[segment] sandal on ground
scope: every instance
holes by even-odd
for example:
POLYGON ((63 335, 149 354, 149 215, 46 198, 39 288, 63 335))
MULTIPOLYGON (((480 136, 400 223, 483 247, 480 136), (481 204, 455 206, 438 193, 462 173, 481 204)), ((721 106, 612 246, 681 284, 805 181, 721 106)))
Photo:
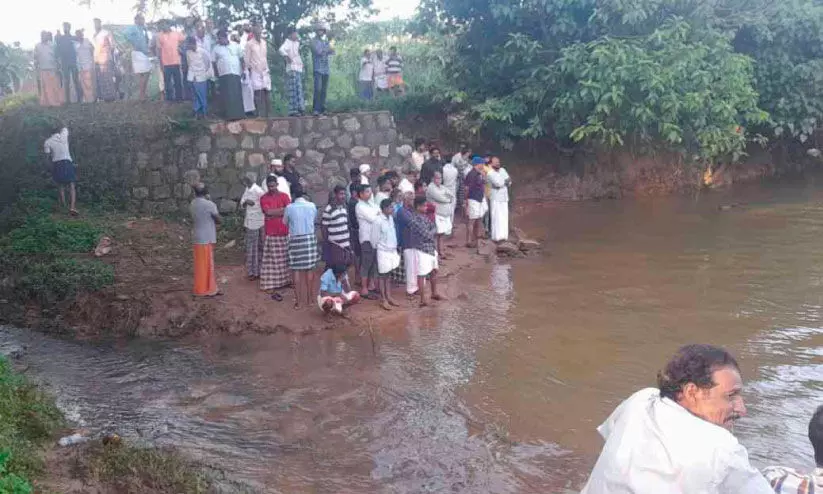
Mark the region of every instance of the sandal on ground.
POLYGON ((361 293, 361 298, 374 301, 380 299, 379 295, 378 295, 374 293, 370 292, 366 295, 362 295, 361 293))
POLYGON ((79 212, 75 209, 71 209, 69 212, 70 215, 74 217, 75 217, 79 216, 79 212))
POLYGON ((389 303, 385 301, 381 303, 381 308, 386 311, 391 311, 393 310, 391 306, 388 304, 389 303))
POLYGON ((271 294, 271 299, 278 302, 282 302, 283 301, 283 297, 280 293, 274 292, 276 293, 271 294))

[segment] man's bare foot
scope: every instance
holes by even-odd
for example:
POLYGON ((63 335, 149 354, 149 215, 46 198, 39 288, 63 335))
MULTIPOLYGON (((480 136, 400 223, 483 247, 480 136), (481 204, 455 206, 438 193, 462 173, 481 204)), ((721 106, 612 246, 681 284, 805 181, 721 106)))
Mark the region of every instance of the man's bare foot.
POLYGON ((388 303, 392 306, 396 307, 400 307, 400 304, 394 300, 392 299, 388 299, 388 303))
POLYGON ((475 242, 470 242, 466 244, 467 249, 468 248, 475 248, 477 247, 477 243, 475 242))
POLYGON ((447 299, 439 294, 434 294, 430 297, 434 300, 437 301, 443 301, 447 300, 447 299))
POLYGON ((392 309, 392 308, 387 301, 384 300, 381 304, 381 308, 382 308, 387 311, 391 311, 392 309))

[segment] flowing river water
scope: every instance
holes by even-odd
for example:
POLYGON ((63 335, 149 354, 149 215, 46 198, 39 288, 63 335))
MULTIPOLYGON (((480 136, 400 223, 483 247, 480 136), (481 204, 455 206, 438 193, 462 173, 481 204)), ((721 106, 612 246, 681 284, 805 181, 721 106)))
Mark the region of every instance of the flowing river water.
POLYGON ((159 445, 172 445, 262 492, 360 493, 365 492, 562 492, 579 490, 603 443, 594 429, 620 401, 637 389, 654 384, 657 371, 680 345, 696 341, 727 346, 742 363, 749 414, 735 429, 757 466, 780 464, 802 468, 812 467, 811 449, 804 435, 809 417, 823 397, 823 184, 812 181, 751 186, 701 196, 542 206, 523 216, 519 224, 548 245, 544 255, 510 263, 498 262, 459 276, 464 296, 436 310, 412 312, 404 323, 377 329, 374 339, 359 330, 333 331, 307 336, 225 336, 173 342, 83 343, 7 328, 0 332, 0 348, 26 348, 20 363, 54 392, 69 416, 93 431, 115 430, 128 437, 159 445))

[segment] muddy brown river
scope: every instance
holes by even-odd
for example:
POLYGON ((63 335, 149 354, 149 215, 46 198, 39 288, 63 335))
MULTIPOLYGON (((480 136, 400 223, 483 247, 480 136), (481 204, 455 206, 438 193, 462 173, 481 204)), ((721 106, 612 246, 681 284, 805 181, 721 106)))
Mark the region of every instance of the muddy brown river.
POLYGON ((220 468, 255 492, 386 493, 450 492, 487 493, 575 491, 582 486, 602 444, 594 429, 630 392, 654 384, 656 372, 678 346, 693 342, 720 344, 733 351, 743 367, 749 415, 735 429, 757 466, 779 464, 809 469, 813 462, 805 432, 809 417, 823 398, 823 182, 809 179, 802 182, 751 186, 693 197, 538 206, 518 223, 549 246, 541 257, 493 264, 463 275, 453 289, 466 295, 437 310, 414 312, 401 324, 378 328, 374 339, 358 330, 328 332, 304 337, 282 335, 209 338, 183 342, 77 343, 8 328, 0 332, 0 346, 7 351, 25 347, 20 364, 55 393, 70 418, 96 432, 111 430, 149 444, 174 445, 207 464, 220 468))

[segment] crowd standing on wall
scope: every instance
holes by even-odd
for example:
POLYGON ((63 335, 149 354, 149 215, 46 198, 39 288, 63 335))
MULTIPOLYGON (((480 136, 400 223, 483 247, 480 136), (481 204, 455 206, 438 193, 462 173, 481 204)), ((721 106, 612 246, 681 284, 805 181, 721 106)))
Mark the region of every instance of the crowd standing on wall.
MULTIPOLYGON (((76 102, 113 101, 127 97, 121 89, 125 74, 129 73, 135 82, 138 100, 148 99, 150 75, 159 72, 158 83, 165 101, 191 100, 195 117, 204 118, 209 111, 209 101, 216 101, 220 117, 233 121, 249 116, 272 117, 271 101, 272 81, 268 55, 268 41, 260 24, 245 24, 232 33, 227 29, 215 29, 210 20, 196 20, 180 29, 167 20, 158 21, 155 33, 147 26, 143 14, 138 14, 123 33, 128 47, 121 53, 111 32, 104 28, 100 19, 94 19, 95 34, 88 40, 81 29, 71 33, 71 25, 66 23, 56 37, 44 30, 35 49, 35 59, 40 105, 55 106, 76 102)), ((404 94, 403 60, 394 46, 386 57, 379 48, 373 55, 368 49, 364 54, 357 82, 359 96, 370 101, 376 93, 404 94)), ((330 57, 335 55, 334 43, 326 23, 318 23, 309 44, 313 74, 312 115, 325 115, 330 73, 330 57)), ((301 42, 297 29, 290 29, 277 52, 286 62, 284 83, 290 116, 306 115, 306 99, 304 91, 304 61, 300 52, 301 42)))

